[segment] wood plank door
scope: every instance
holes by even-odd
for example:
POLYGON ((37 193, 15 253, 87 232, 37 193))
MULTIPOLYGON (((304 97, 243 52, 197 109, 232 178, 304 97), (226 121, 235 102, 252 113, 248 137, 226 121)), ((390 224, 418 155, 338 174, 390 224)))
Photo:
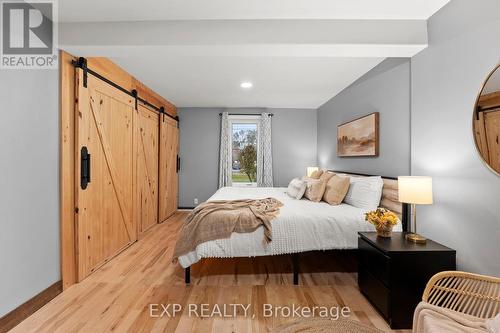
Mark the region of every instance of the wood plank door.
POLYGON ((474 130, 475 142, 480 154, 483 158, 485 162, 489 164, 489 159, 488 144, 486 135, 485 120, 485 112, 479 112, 478 117, 474 116, 473 124, 474 130))
POLYGON ((133 119, 135 111, 135 99, 89 74, 86 88, 83 84, 83 75, 81 70, 77 68, 77 104, 75 117, 76 143, 76 172, 77 186, 75 199, 77 208, 76 221, 76 230, 78 279, 80 281, 128 246, 137 239, 137 228, 134 222, 133 185, 134 164, 133 143, 133 119))
POLYGON ((138 103, 135 122, 136 126, 136 134, 134 142, 136 151, 136 177, 135 202, 136 206, 135 213, 139 233, 144 232, 154 225, 158 223, 158 183, 159 141, 159 114, 138 103))
POLYGON ((162 114, 162 120, 160 123, 160 167, 159 174, 160 178, 159 195, 159 221, 163 222, 176 212, 178 201, 178 175, 177 171, 178 147, 178 122, 162 114))
POLYGON ((488 163, 494 170, 500 173, 500 110, 496 111, 486 112, 484 115, 485 128, 487 141, 489 159, 488 163))

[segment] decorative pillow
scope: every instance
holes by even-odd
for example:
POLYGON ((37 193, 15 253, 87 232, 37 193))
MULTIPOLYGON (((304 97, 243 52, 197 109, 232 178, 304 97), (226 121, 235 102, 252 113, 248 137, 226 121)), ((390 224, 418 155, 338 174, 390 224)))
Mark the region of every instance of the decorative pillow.
POLYGON ((335 173, 334 173, 330 171, 325 170, 322 174, 319 179, 324 181, 327 182, 334 176, 335 176, 335 173))
POLYGON ((289 184, 286 193, 291 197, 297 199, 301 199, 306 191, 307 183, 306 181, 298 179, 299 178, 294 178, 289 184))
POLYGON ((319 202, 322 198, 325 190, 326 184, 327 183, 318 179, 309 179, 311 180, 307 180, 307 187, 304 196, 311 201, 315 202, 319 202))
POLYGON ((347 177, 342 177, 335 175, 329 179, 326 185, 325 191, 323 195, 323 200, 331 205, 339 205, 344 199, 349 189, 350 183, 350 179, 347 177))
POLYGON ((322 174, 323 174, 323 170, 317 170, 313 172, 308 178, 317 179, 319 179, 322 174))
POLYGON ((364 209, 369 210, 374 210, 378 208, 382 195, 383 181, 380 176, 376 176, 372 177, 350 177, 350 184, 349 189, 344 199, 344 202, 353 206, 364 209))

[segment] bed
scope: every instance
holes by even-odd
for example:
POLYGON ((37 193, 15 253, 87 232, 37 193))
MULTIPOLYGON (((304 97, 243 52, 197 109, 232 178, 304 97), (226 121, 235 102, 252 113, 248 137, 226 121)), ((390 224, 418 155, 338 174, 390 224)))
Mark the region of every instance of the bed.
MULTIPOLYGON (((190 283, 190 266, 205 258, 227 258, 269 256, 289 254, 293 254, 294 272, 294 284, 298 284, 298 275, 299 253, 314 251, 337 250, 348 250, 357 249, 358 231, 372 231, 376 229, 364 220, 365 210, 343 203, 337 206, 332 206, 325 202, 313 202, 305 199, 297 200, 289 197, 286 193, 286 188, 225 187, 218 190, 209 200, 259 199, 269 197, 274 197, 283 203, 279 216, 272 221, 273 229, 273 241, 267 244, 263 240, 263 226, 250 233, 233 233, 230 238, 209 241, 198 245, 195 250, 179 257, 178 261, 185 270, 185 282, 190 283)), ((401 222, 395 226, 394 231, 406 231, 407 207, 397 201, 397 180, 383 177, 384 184, 381 202, 380 206, 387 208, 399 214, 401 222)), ((349 176, 363 177, 368 175, 349 174, 349 176)))

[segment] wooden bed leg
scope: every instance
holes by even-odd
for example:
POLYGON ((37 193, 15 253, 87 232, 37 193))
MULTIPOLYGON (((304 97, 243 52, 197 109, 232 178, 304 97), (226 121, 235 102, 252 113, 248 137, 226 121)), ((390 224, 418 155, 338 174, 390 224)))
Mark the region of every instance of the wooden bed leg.
POLYGON ((186 284, 190 284, 190 267, 186 267, 188 268, 185 268, 185 282, 186 284))
POLYGON ((293 283, 294 285, 298 285, 299 283, 299 254, 297 253, 292 255, 293 276, 293 283))

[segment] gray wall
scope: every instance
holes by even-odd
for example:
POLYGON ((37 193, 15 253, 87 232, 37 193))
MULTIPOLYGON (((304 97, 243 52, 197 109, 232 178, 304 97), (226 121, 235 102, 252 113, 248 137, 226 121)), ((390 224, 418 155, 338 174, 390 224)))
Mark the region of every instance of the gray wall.
POLYGON ((500 276, 500 262, 497 255, 500 251, 500 211, 498 207, 500 200, 500 177, 494 174, 484 166, 475 147, 472 130, 472 113, 476 97, 486 76, 500 61, 500 44, 492 41, 500 41, 500 2, 493 0, 477 1, 453 0, 428 21, 429 47, 412 58, 410 62, 400 59, 388 59, 318 109, 318 163, 322 167, 394 176, 406 174, 433 176, 434 185, 434 204, 418 207, 419 233, 456 249, 458 269, 492 275, 500 276), (336 124, 378 110, 381 116, 381 150, 379 158, 336 158, 336 124))
POLYGON ((316 110, 306 109, 238 109, 216 108, 179 108, 180 124, 180 145, 181 167, 179 175, 179 207, 192 207, 194 198, 198 198, 200 202, 207 200, 218 189, 218 172, 220 123, 219 112, 226 111, 233 113, 259 113, 264 111, 274 113, 272 128, 273 150, 273 169, 275 186, 287 186, 290 180, 295 177, 305 175, 306 167, 316 165, 317 150, 316 145, 316 131, 317 123, 316 110))
POLYGON ((60 279, 59 255, 58 178, 58 133, 59 127, 58 92, 58 72, 54 70, 0 70, 0 149, 2 156, 0 160, 0 205, 1 219, 0 246, 0 317, 4 315, 60 279))
POLYGON ((393 58, 384 61, 323 105, 318 110, 318 163, 320 167, 331 169, 389 176, 395 176, 409 174, 410 164, 410 61, 406 59, 393 58), (380 112, 380 152, 379 157, 337 157, 336 153, 337 147, 337 125, 373 112, 380 112))
POLYGON ((471 1, 465 0, 453 0, 431 18, 428 23, 430 46, 412 59, 412 173, 418 175, 429 175, 433 177, 435 201, 433 205, 419 207, 419 226, 422 233, 457 250, 458 269, 500 276, 500 261, 498 257, 500 250, 500 177, 489 171, 483 164, 475 148, 472 133, 472 113, 476 97, 483 81, 494 66, 500 62, 500 2, 496 0, 471 1))

